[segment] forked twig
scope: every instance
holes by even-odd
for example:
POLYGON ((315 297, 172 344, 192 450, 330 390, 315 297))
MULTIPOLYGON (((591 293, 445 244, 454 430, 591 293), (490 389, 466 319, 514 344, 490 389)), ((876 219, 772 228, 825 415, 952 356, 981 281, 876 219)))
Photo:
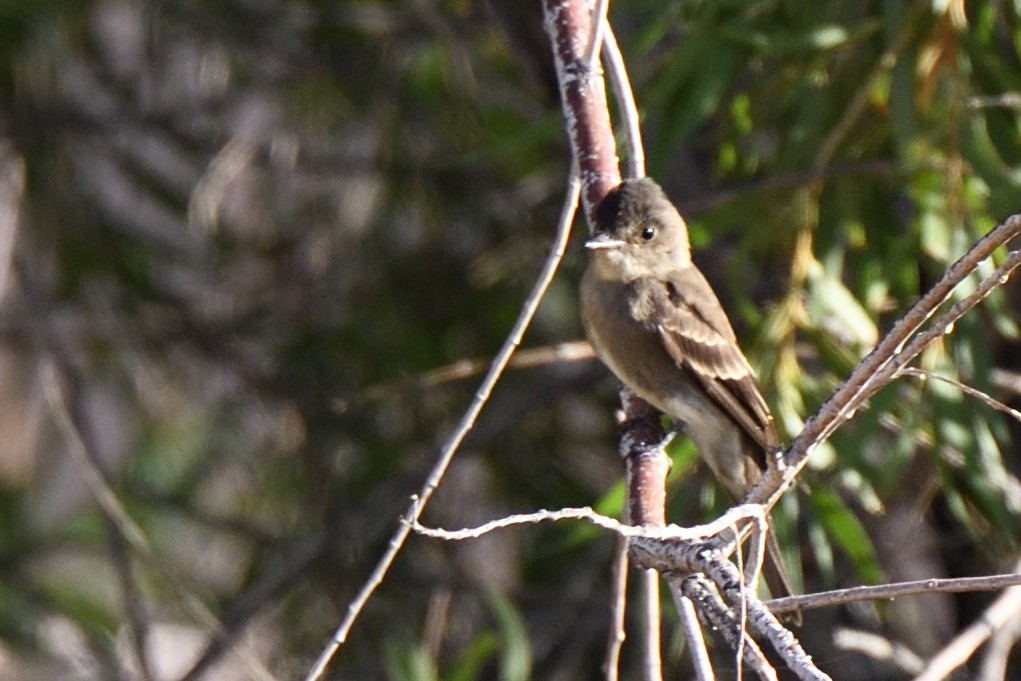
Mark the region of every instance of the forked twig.
POLYGON ((763 480, 763 484, 751 494, 748 501, 762 501, 770 509, 792 484, 813 450, 824 442, 870 398, 935 339, 952 331, 955 322, 997 287, 1006 282, 1011 274, 1021 263, 1021 250, 1010 251, 1000 266, 981 281, 973 291, 953 305, 919 334, 918 329, 928 322, 961 282, 975 271, 995 251, 1006 244, 1021 231, 1021 214, 1013 214, 983 237, 963 256, 948 268, 941 279, 905 314, 807 423, 785 453, 785 469, 779 480, 763 480))

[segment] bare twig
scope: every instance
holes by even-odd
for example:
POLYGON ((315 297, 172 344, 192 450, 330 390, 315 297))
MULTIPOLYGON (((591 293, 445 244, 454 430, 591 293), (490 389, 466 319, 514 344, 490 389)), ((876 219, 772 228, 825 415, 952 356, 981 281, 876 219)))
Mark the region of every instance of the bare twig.
POLYGON ((598 513, 588 507, 558 509, 554 511, 542 510, 531 513, 506 516, 475 527, 458 530, 425 527, 416 520, 406 521, 415 532, 427 536, 452 541, 475 539, 495 530, 526 524, 566 520, 584 520, 627 538, 655 540, 687 540, 704 539, 715 536, 728 529, 733 528, 741 522, 751 519, 762 523, 762 510, 760 504, 734 506, 720 517, 707 524, 693 527, 682 527, 675 525, 657 527, 632 525, 598 513))
POLYGON ((621 118, 624 124, 624 145, 627 150, 626 161, 626 176, 632 178, 645 176, 645 158, 640 126, 640 117, 631 87, 624 60, 612 29, 607 23, 604 30, 604 45, 603 52, 607 59, 611 85, 621 118))
POLYGON ((582 183, 582 201, 591 225, 594 208, 620 180, 615 144, 607 106, 603 82, 589 57, 587 48, 592 44, 593 28, 593 17, 587 0, 543 0, 546 30, 551 40, 567 131, 582 183))
POLYGON ((643 588, 645 624, 645 654, 643 658, 643 672, 645 681, 662 681, 661 642, 659 587, 658 573, 653 570, 642 570, 640 577, 643 588))
MULTIPOLYGON (((1021 586, 1015 586, 1004 591, 979 619, 960 634, 938 654, 930 660, 923 672, 914 681, 939 681, 946 678, 956 669, 965 663, 980 645, 987 641, 992 634, 1021 612, 1021 586)), ((1021 571, 1021 561, 1014 568, 1021 571)))
POLYGON ((904 51, 917 28, 915 22, 905 22, 901 30, 891 45, 878 59, 871 72, 867 75, 849 103, 844 106, 843 115, 818 148, 815 160, 816 167, 827 166, 839 146, 850 132, 865 110, 874 87, 875 80, 895 67, 899 55, 904 51))
POLYGON ((594 70, 598 68, 598 60, 599 54, 604 45, 605 35, 609 32, 610 27, 607 21, 607 15, 609 7, 609 0, 595 0, 595 5, 592 11, 592 18, 591 23, 594 28, 591 32, 588 46, 584 53, 584 59, 590 66, 594 70))
POLYGON ((947 269, 943 276, 897 323, 869 355, 863 360, 816 414, 808 420, 785 454, 786 468, 778 484, 776 480, 764 480, 762 485, 750 495, 749 501, 764 500, 770 509, 793 482, 813 450, 826 440, 874 394, 935 339, 950 331, 957 319, 983 299, 996 287, 1003 284, 1021 263, 1021 252, 1012 251, 992 274, 982 280, 972 292, 952 306, 946 313, 930 324, 927 330, 915 336, 916 331, 929 320, 952 293, 956 286, 972 273, 996 250, 1014 238, 1021 229, 1021 213, 1008 218, 976 243, 973 248, 947 269))
POLYGON ((111 560, 115 567, 124 603, 129 629, 130 644, 141 681, 154 681, 152 662, 147 645, 151 628, 149 615, 136 584, 132 568, 133 561, 126 542, 108 517, 104 519, 108 527, 108 541, 110 548, 111 560))
POLYGON ((984 649, 984 654, 975 681, 1001 681, 1008 678, 1007 673, 1009 663, 1018 641, 1021 636, 1021 611, 1016 611, 1004 624, 992 633, 987 644, 984 649))
MULTIPOLYGON (((543 0, 546 30, 551 39, 564 116, 574 158, 583 182, 582 197, 590 226, 594 223, 593 216, 595 208, 610 189, 619 183, 620 177, 615 142, 597 57, 602 47, 611 63, 612 83, 628 124, 632 175, 644 174, 638 117, 623 61, 606 17, 609 0, 597 0, 594 10, 589 13, 587 0, 543 0)), ((621 444, 628 465, 629 521, 636 524, 662 525, 666 469, 659 459, 667 459, 661 450, 658 457, 648 447, 632 450, 625 446, 626 437, 622 437, 621 444), (643 483, 642 490, 651 491, 650 500, 660 502, 658 510, 649 503, 643 503, 649 510, 645 513, 636 513, 634 490, 643 483)), ((657 596, 655 613, 650 603, 646 633, 647 649, 647 678, 658 676, 660 640, 657 596)), ((655 583, 647 583, 647 597, 659 588, 655 583)), ((626 409, 629 420, 634 421, 632 412, 626 409)), ((659 430, 654 426, 643 430, 659 430)))
POLYGON ((267 570, 239 596, 231 601, 225 610, 222 617, 224 624, 223 630, 214 633, 186 673, 179 677, 178 681, 195 681, 207 677, 209 669, 215 664, 225 650, 240 636, 244 625, 258 614, 261 608, 286 588, 307 573, 309 565, 322 555, 326 542, 324 534, 308 539, 304 539, 277 550, 283 558, 267 570))
POLYGON ((834 645, 838 650, 858 651, 871 658, 889 663, 898 669, 908 674, 917 674, 922 670, 924 663, 922 659, 905 644, 894 642, 882 636, 871 632, 851 630, 844 628, 837 628, 833 635, 834 645))
MULTIPOLYGON (((458 541, 478 538, 487 533, 520 525, 567 520, 583 520, 613 532, 622 537, 639 540, 645 539, 659 542, 704 539, 715 536, 749 519, 761 523, 765 518, 759 504, 748 504, 731 508, 722 516, 704 525, 689 527, 670 525, 663 527, 643 527, 630 525, 600 514, 589 507, 569 508, 506 516, 475 527, 456 530, 426 527, 416 522, 412 526, 415 532, 438 539, 458 541)), ((886 600, 899 597, 936 592, 963 592, 997 590, 1021 584, 1021 573, 1009 573, 1000 575, 947 579, 929 579, 883 585, 854 587, 830 592, 776 599, 769 602, 775 612, 824 607, 865 600, 886 600)), ((654 549, 653 560, 669 562, 668 548, 654 549)))
POLYGON ((776 599, 767 602, 771 611, 780 613, 801 609, 819 608, 869 600, 887 600, 900 597, 932 593, 950 593, 984 591, 990 591, 1021 585, 1021 574, 1010 574, 948 579, 930 579, 871 586, 861 586, 815 594, 776 599))
POLYGON ((692 601, 683 594, 681 587, 680 580, 668 579, 667 582, 671 595, 678 610, 695 671, 699 681, 713 681, 714 677, 703 634, 699 624, 697 612, 692 601))
MULTIPOLYGON (((773 613, 769 611, 751 590, 744 585, 741 573, 716 550, 703 550, 700 556, 701 564, 698 569, 718 587, 724 600, 736 611, 747 612, 747 616, 736 620, 742 623, 746 622, 752 630, 765 637, 791 670, 803 681, 828 681, 830 677, 817 668, 811 658, 791 632, 782 625, 773 613)), ((750 645, 750 639, 745 643, 750 645)))
MULTIPOLYGON (((84 426, 80 400, 77 395, 77 375, 55 336, 48 335, 43 339, 50 352, 51 363, 44 365, 43 386, 52 412, 67 441, 71 454, 94 498, 105 516, 128 547, 172 588, 189 614, 200 624, 215 635, 224 635, 224 626, 156 552, 145 533, 126 510, 107 481, 98 447, 84 426)), ((234 656, 243 663, 252 678, 264 681, 274 681, 274 675, 248 650, 234 650, 234 656)))
POLYGON ((983 391, 967 385, 956 379, 913 367, 904 367, 899 370, 898 375, 910 376, 924 381, 928 380, 944 382, 957 388, 966 394, 976 398, 993 408, 1006 414, 1021 423, 1021 412, 992 397, 983 391))
POLYGON ((974 96, 967 99, 966 104, 969 109, 979 109, 995 107, 999 107, 1017 110, 1021 110, 1021 93, 1017 92, 1007 92, 998 95, 990 96, 974 96))
POLYGON ((611 573, 612 577, 611 618, 603 666, 604 678, 608 681, 617 681, 620 655, 626 636, 625 622, 627 585, 628 579, 628 543, 626 537, 618 536, 614 549, 611 573))
MULTIPOLYGON (((27 298, 39 313, 36 325, 41 347, 45 350, 47 360, 42 367, 42 384, 44 394, 57 425, 63 434, 72 460, 109 526, 116 536, 112 539, 113 559, 121 574, 127 601, 125 605, 133 622, 140 672, 145 678, 152 673, 144 650, 147 622, 138 603, 133 603, 134 586, 131 582, 129 554, 139 558, 141 563, 161 578, 178 598, 189 615, 213 637, 230 636, 225 626, 156 551, 145 532, 120 501, 110 484, 100 446, 89 428, 81 392, 82 380, 73 358, 47 311, 47 302, 31 273, 28 264, 20 259, 15 259, 15 271, 27 298)), ((252 678, 262 681, 274 681, 275 677, 250 650, 240 648, 232 652, 252 678)))
POLYGON ((708 624, 711 629, 718 632, 738 654, 738 664, 747 666, 762 679, 769 681, 777 681, 776 672, 770 665, 758 645, 746 635, 743 624, 720 598, 713 584, 700 575, 693 575, 682 579, 676 574, 668 573, 667 577, 668 581, 680 580, 680 589, 685 598, 697 605, 696 610, 700 618, 708 624))
POLYGON ((401 522, 391 539, 384 554, 359 592, 349 605, 344 619, 306 677, 306 681, 315 681, 321 678, 336 652, 345 641, 351 628, 371 596, 382 581, 407 538, 411 528, 417 522, 430 498, 442 479, 454 455, 471 429, 519 344, 556 272, 565 250, 579 197, 580 185, 572 169, 558 226, 552 247, 534 286, 505 342, 494 359, 474 398, 452 434, 443 446, 436 462, 425 482, 402 517, 401 522))
POLYGON ((665 451, 665 433, 661 425, 659 412, 650 405, 636 396, 625 387, 620 395, 624 416, 618 442, 618 451, 625 463, 628 492, 628 522, 653 528, 665 524, 665 481, 670 469, 671 460, 665 451))
MULTIPOLYGON (((331 405, 336 412, 344 412, 362 403, 384 399, 398 392, 430 389, 442 385, 468 379, 484 373, 491 365, 491 359, 462 359, 452 363, 403 380, 383 383, 364 388, 349 396, 336 398, 331 405)), ((586 339, 518 350, 508 363, 507 369, 523 369, 563 363, 595 360, 595 354, 591 344, 586 339)))

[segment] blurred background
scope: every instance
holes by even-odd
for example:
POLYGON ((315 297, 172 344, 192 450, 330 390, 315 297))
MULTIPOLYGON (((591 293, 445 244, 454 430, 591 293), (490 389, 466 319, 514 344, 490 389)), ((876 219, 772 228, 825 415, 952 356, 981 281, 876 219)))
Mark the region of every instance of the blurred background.
MULTIPOLYGON (((302 679, 371 569, 507 331, 549 248, 568 172, 568 151, 539 3, 516 0, 159 0, 2 0, 0 12, 0 677, 6 679, 302 679)), ((610 9, 642 112, 649 168, 689 219, 696 257, 725 304, 788 439, 912 302, 980 235, 1021 207, 1021 6, 993 0, 890 0, 856 3, 618 0, 610 9)), ((940 576, 983 575, 1016 569, 1020 510, 1018 422, 932 375, 891 384, 822 448, 777 513, 780 538, 805 591, 940 576)), ((519 527, 458 545, 413 537, 333 663, 328 679, 433 680, 597 679, 608 629, 610 537, 586 526, 519 527)), ((622 498, 614 425, 616 384, 576 343, 583 338, 575 304, 585 226, 580 220, 564 265, 524 342, 529 364, 508 372, 426 513, 425 522, 454 529, 515 512, 588 504, 619 516, 622 498)), ((821 668, 842 679, 903 679, 977 616, 996 594, 939 595, 808 612, 802 640, 821 668)), ((1009 283, 957 324, 916 365, 1020 405, 1019 288, 1009 283)), ((714 516, 725 504, 688 442, 675 445, 669 518, 688 525, 714 516)), ((1013 627, 973 661, 969 672, 1018 678, 1013 627)), ((678 627, 667 608, 663 658, 672 679, 691 675, 678 627)), ((638 678, 639 634, 625 648, 623 678, 638 678)), ((734 673, 731 655, 715 646, 722 676, 734 673)))

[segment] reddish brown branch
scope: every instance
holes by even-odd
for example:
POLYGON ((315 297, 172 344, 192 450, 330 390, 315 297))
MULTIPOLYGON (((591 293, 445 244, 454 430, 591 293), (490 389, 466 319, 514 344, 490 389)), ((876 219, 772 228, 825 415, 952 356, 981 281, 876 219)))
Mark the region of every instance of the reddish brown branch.
POLYGON ((587 53, 594 34, 592 12, 587 0, 544 0, 545 24, 553 49, 565 120, 573 154, 582 183, 582 200, 586 215, 592 225, 594 208, 610 190, 621 181, 616 148, 601 73, 597 64, 589 61, 587 53))
POLYGON ((625 407, 625 421, 621 424, 619 450, 628 471, 628 522, 634 525, 660 527, 665 525, 665 482, 670 469, 670 460, 664 451, 663 443, 665 434, 660 424, 660 413, 651 406, 625 389, 622 393, 622 402, 625 407))
MULTIPOLYGON (((560 87, 564 117, 573 154, 582 184, 582 198, 586 214, 592 225, 594 208, 621 179, 617 154, 602 76, 597 63, 589 57, 598 51, 593 50, 594 28, 592 11, 587 0, 544 0, 545 23, 553 48, 553 54, 560 87)), ((629 521, 636 525, 662 526, 665 521, 665 481, 669 466, 665 453, 655 445, 664 439, 658 413, 638 398, 631 396, 624 399, 625 415, 619 446, 627 465, 629 485, 629 521)))

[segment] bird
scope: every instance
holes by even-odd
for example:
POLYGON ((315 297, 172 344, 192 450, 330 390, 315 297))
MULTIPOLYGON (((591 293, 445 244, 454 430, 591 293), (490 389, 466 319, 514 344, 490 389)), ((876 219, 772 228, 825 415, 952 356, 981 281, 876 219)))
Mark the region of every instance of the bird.
MULTIPOLYGON (((585 331, 599 358, 627 388, 670 418, 688 435, 722 487, 736 501, 741 501, 762 475, 781 448, 775 422, 747 358, 741 350, 728 317, 705 276, 692 261, 686 223, 663 190, 652 178, 626 179, 609 192, 596 207, 594 233, 585 244, 590 256, 580 286, 580 311, 585 331)), ((763 573, 773 598, 790 596, 791 590, 773 533, 768 533, 763 573)))

